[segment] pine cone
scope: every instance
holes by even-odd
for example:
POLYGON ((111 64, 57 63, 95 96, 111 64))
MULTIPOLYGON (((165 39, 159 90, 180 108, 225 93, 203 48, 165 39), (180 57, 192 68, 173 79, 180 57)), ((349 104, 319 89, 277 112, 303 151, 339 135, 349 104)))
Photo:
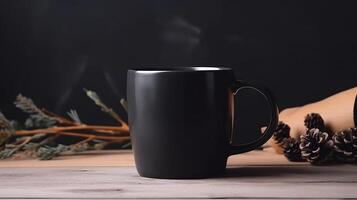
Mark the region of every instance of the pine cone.
POLYGON ((299 143, 296 139, 292 138, 286 138, 284 142, 284 147, 283 145, 284 150, 284 154, 286 158, 290 161, 297 162, 304 161, 304 159, 302 159, 300 147, 299 149, 299 143))
POLYGON ((290 138, 290 127, 286 124, 280 121, 279 121, 278 125, 276 129, 273 134, 273 138, 277 144, 281 147, 285 146, 284 145, 284 140, 288 138, 290 138))
POLYGON ((328 133, 321 131, 316 128, 314 128, 307 131, 306 135, 302 135, 300 138, 301 142, 299 147, 301 151, 302 157, 308 161, 312 164, 322 164, 328 161, 331 156, 332 149, 333 143, 328 133))
POLYGON ((326 128, 324 124, 324 121, 321 116, 317 113, 309 113, 305 118, 304 123, 307 129, 311 129, 316 128, 322 131, 326 131, 326 128))
POLYGON ((337 159, 346 162, 353 162, 357 161, 357 128, 352 128, 348 130, 347 130, 337 133, 333 136, 335 157, 336 155, 337 159))

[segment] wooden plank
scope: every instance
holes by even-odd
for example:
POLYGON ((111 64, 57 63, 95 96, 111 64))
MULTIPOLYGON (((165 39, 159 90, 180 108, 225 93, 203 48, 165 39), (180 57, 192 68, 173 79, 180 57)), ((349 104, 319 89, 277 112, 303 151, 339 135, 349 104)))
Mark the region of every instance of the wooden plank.
POLYGON ((78 199, 145 198, 244 198, 257 198, 261 199, 278 198, 328 199, 339 198, 357 198, 357 165, 312 166, 306 163, 296 163, 288 162, 283 156, 274 154, 271 148, 263 151, 255 151, 230 157, 227 173, 219 177, 207 179, 189 180, 164 180, 139 177, 136 172, 131 151, 93 152, 76 156, 63 156, 58 159, 50 161, 21 160, 0 162, 0 199, 22 199, 26 198, 37 199, 53 199, 74 198, 78 199))
MULTIPOLYGON (((76 155, 61 156, 53 160, 45 161, 41 161, 34 159, 19 159, 13 160, 9 159, 5 160, 0 160, 0 168, 5 167, 9 168, 10 167, 90 167, 101 166, 99 167, 108 166, 116 166, 120 167, 125 166, 134 166, 134 159, 131 150, 108 150, 104 151, 96 151, 80 153, 76 155)), ((284 156, 275 154, 273 148, 268 148, 263 151, 254 151, 238 155, 232 156, 228 159, 228 164, 233 166, 238 165, 240 166, 245 165, 307 165, 307 163, 293 163, 284 158, 284 156)))
POLYGON ((134 166, 134 159, 131 150, 106 150, 104 151, 91 151, 87 152, 79 153, 75 155, 67 155, 58 157, 52 160, 41 161, 33 158, 19 159, 12 159, 0 160, 0 168, 7 167, 5 168, 14 167, 78 167, 85 166, 83 167, 108 166, 119 166, 117 167, 126 166, 134 166))
POLYGON ((224 176, 209 179, 187 180, 164 180, 139 177, 133 167, 95 167, 85 168, 81 167, 75 168, 2 168, 0 176, 0 198, 96 198, 100 199, 107 198, 225 198, 321 198, 325 199, 334 198, 357 198, 357 181, 356 166, 345 165, 341 166, 312 167, 300 166, 247 166, 230 168, 224 176))

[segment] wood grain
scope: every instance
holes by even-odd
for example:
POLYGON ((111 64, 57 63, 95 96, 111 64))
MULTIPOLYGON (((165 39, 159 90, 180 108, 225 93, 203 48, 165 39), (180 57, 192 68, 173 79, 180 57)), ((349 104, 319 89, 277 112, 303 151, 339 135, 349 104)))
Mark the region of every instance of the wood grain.
MULTIPOLYGON (((0 168, 0 199, 47 199, 114 199, 151 198, 156 199, 173 198, 185 198, 189 199, 212 198, 269 199, 273 198, 288 199, 338 199, 342 198, 349 199, 357 198, 357 165, 312 166, 304 164, 298 164, 287 162, 282 156, 274 154, 268 151, 255 151, 250 153, 237 156, 231 159, 226 173, 221 176, 207 179, 185 180, 164 180, 139 177, 134 166, 109 166, 116 165, 117 160, 107 161, 108 166, 94 166, 92 162, 90 166, 48 167, 22 167, 18 166, 0 168)), ((117 152, 114 156, 120 159, 122 155, 132 157, 130 152, 123 153, 117 152)), ((81 163, 86 163, 84 157, 81 163)))
MULTIPOLYGON (((107 150, 105 151, 92 151, 81 153, 74 155, 68 155, 59 157, 53 160, 43 161, 32 159, 0 160, 0 168, 7 167, 94 167, 115 166, 119 167, 128 166, 134 166, 134 159, 131 150, 107 150)), ((254 151, 242 154, 229 157, 228 161, 228 165, 236 165, 240 166, 245 165, 309 165, 306 163, 294 163, 290 162, 283 157, 285 156, 277 155, 275 154, 273 148, 268 148, 263 151, 254 151)))

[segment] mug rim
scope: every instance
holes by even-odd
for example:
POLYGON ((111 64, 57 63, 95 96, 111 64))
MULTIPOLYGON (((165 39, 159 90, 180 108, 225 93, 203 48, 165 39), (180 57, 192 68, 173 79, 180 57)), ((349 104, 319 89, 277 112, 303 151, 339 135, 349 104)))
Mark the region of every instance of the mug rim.
POLYGON ((137 73, 162 73, 183 72, 211 72, 226 71, 230 71, 233 69, 226 67, 221 67, 203 66, 205 67, 198 66, 200 67, 197 66, 193 67, 153 67, 143 68, 137 67, 139 68, 132 68, 127 70, 130 71, 137 73))

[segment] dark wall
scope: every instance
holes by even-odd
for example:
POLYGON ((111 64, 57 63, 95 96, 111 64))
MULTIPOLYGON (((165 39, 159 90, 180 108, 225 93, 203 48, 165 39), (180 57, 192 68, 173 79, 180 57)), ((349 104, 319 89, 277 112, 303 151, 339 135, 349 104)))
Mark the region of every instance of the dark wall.
MULTIPOLYGON (((1 91, 0 108, 10 118, 18 118, 22 116, 11 104, 15 97, 20 92, 33 98, 37 103, 59 113, 64 113, 71 108, 76 108, 83 119, 96 122, 106 119, 84 95, 82 88, 88 88, 97 91, 108 104, 119 110, 118 99, 125 96, 126 70, 131 67, 174 66, 227 66, 235 69, 237 78, 252 81, 269 86, 276 95, 280 108, 300 105, 323 98, 334 93, 357 85, 357 75, 356 59, 357 52, 356 25, 357 15, 353 1, 217 1, 130 0, 125 1, 111 0, 70 0, 58 1, 36 0, 32 1, 4 0, 0 3, 0 53, 1 91)), ((242 97, 241 109, 243 126, 253 126, 252 121, 261 120, 260 109, 254 105, 261 103, 246 97, 242 97)), ((242 128, 247 131, 253 128, 242 128)))

